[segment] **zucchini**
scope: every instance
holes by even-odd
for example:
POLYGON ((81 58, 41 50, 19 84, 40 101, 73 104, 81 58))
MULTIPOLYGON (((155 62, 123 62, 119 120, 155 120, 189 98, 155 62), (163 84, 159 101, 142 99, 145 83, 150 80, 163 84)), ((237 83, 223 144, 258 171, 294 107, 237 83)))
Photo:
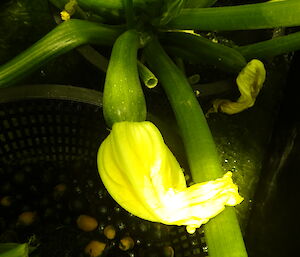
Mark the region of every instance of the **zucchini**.
POLYGON ((105 121, 109 127, 112 127, 113 123, 123 121, 144 121, 146 118, 146 105, 144 96, 139 78, 137 63, 137 53, 139 45, 139 36, 136 30, 128 30, 118 37, 113 47, 109 63, 105 81, 103 99, 103 109, 105 121))

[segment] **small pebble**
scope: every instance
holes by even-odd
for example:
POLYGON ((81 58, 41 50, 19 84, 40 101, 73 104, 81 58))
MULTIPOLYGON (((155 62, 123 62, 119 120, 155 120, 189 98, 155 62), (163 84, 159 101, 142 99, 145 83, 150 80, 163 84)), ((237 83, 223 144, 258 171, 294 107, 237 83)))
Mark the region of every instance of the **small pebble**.
POLYGON ((4 207, 8 207, 11 206, 12 202, 12 200, 10 196, 6 196, 2 197, 0 201, 0 205, 4 207))
POLYGON ((121 250, 126 251, 131 250, 134 246, 134 241, 130 236, 126 236, 124 237, 120 240, 119 247, 121 250))
POLYGON ((85 253, 92 257, 96 257, 100 256, 103 252, 106 246, 106 244, 102 242, 94 240, 93 240, 89 242, 89 243, 85 248, 85 253))
POLYGON ((28 211, 24 211, 26 212, 21 213, 18 218, 17 224, 19 225, 28 226, 32 225, 36 220, 37 219, 37 215, 36 212, 28 211))
POLYGON ((109 225, 105 227, 103 232, 106 237, 107 238, 111 240, 115 238, 116 234, 116 231, 114 227, 115 226, 109 225))
POLYGON ((86 215, 80 215, 77 219, 77 224, 78 228, 86 232, 88 232, 92 231, 96 229, 98 225, 98 221, 94 218, 90 216, 86 215))

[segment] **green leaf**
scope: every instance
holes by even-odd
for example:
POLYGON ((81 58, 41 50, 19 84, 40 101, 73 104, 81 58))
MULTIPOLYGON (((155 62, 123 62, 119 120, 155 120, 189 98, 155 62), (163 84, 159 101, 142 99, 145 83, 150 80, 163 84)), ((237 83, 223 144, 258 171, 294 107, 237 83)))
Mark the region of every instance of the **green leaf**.
POLYGON ((0 246, 0 257, 28 257, 28 244, 26 243, 22 244, 12 243, 1 243, 0 246))

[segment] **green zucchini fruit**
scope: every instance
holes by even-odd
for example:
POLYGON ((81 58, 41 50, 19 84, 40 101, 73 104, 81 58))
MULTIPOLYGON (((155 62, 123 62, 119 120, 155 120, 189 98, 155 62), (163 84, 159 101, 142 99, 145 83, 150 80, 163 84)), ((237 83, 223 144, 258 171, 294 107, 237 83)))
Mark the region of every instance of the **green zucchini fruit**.
POLYGON ((108 126, 112 127, 113 123, 123 121, 144 121, 146 118, 146 105, 144 96, 139 78, 137 63, 137 53, 139 45, 139 36, 136 30, 128 30, 118 37, 113 47, 109 63, 105 81, 103 99, 103 107, 104 117, 108 126))

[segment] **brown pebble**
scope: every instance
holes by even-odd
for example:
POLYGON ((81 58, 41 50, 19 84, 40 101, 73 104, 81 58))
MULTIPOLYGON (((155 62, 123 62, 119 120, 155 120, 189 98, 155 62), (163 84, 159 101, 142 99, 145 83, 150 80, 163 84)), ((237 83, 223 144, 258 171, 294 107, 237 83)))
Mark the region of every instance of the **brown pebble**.
POLYGON ((2 197, 0 201, 0 205, 4 207, 8 207, 11 206, 12 202, 11 197, 9 196, 6 196, 2 197))
POLYGON ((106 244, 102 242, 94 240, 93 240, 89 242, 89 243, 85 248, 85 253, 92 257, 97 257, 101 255, 104 250, 106 246, 106 244))
POLYGON ((37 216, 36 212, 28 211, 21 213, 18 218, 17 224, 25 226, 28 226, 32 224, 36 221, 37 217, 37 216))
POLYGON ((126 251, 131 250, 134 246, 134 241, 130 236, 126 236, 124 237, 120 240, 119 247, 121 250, 126 251))
POLYGON ((65 184, 61 183, 62 184, 57 184, 54 188, 54 197, 59 197, 63 196, 67 188, 65 184))
POLYGON ((116 231, 114 227, 115 226, 109 225, 105 227, 103 232, 106 237, 107 238, 111 240, 115 238, 116 234, 116 231))
POLYGON ((88 232, 92 231, 96 229, 98 225, 98 221, 94 218, 90 216, 86 215, 80 215, 77 219, 77 224, 78 228, 86 232, 88 232))

